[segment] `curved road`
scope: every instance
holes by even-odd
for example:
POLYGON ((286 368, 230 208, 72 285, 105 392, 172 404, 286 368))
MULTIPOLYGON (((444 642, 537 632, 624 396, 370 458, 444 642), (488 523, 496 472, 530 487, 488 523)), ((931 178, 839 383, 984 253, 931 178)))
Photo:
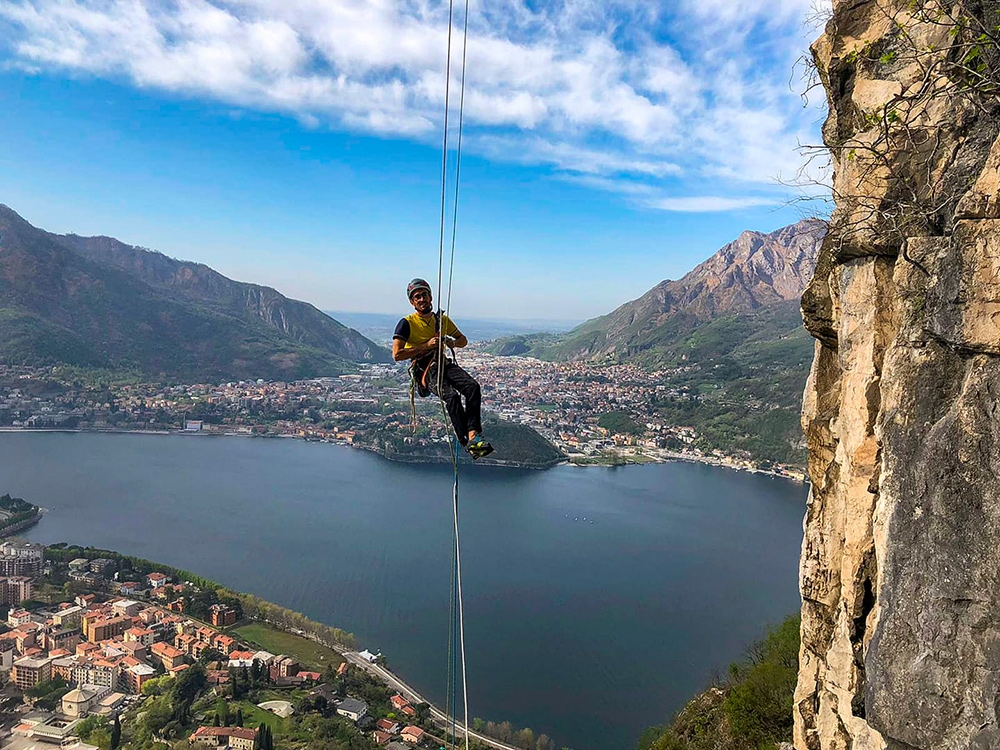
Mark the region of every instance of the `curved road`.
MULTIPOLYGON (((376 676, 397 691, 412 703, 427 703, 430 707, 431 716, 438 725, 447 730, 451 725, 451 719, 443 712, 428 701, 417 692, 390 671, 381 666, 369 662, 356 652, 345 652, 341 653, 348 662, 363 669, 376 676)), ((469 729, 469 736, 480 742, 498 750, 522 750, 520 748, 504 743, 469 729)), ((455 727, 458 732, 462 732, 461 727, 455 727)))

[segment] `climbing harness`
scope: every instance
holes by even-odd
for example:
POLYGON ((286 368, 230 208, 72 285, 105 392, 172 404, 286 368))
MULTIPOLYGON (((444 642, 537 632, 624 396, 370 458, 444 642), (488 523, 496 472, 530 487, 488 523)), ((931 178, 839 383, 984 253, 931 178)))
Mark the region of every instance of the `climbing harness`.
MULTIPOLYGON (((426 358, 426 364, 422 365, 416 360, 412 360, 408 368, 410 384, 411 428, 415 435, 418 426, 415 403, 415 396, 419 395, 422 399, 428 397, 432 392, 428 384, 427 380, 431 367, 437 360, 437 355, 426 358)), ((435 314, 435 333, 440 335, 442 311, 439 309, 435 314)), ((454 346, 449 343, 448 347, 451 353, 451 363, 457 363, 457 358, 454 346)), ((439 367, 439 371, 444 369, 439 367)))

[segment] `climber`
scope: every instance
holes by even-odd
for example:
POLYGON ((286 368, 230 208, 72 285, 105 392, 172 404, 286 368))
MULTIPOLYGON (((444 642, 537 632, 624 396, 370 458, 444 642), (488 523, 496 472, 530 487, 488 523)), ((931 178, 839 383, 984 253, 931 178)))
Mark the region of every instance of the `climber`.
POLYGON ((481 391, 479 383, 461 367, 446 358, 441 376, 441 393, 438 393, 438 369, 439 335, 443 334, 445 345, 453 349, 467 346, 468 341, 446 314, 433 311, 431 288, 425 280, 416 277, 407 286, 407 296, 415 312, 401 319, 397 325, 393 337, 393 357, 395 361, 411 360, 411 372, 421 397, 434 393, 444 401, 459 441, 475 460, 492 453, 494 448, 482 437, 481 410, 481 391))

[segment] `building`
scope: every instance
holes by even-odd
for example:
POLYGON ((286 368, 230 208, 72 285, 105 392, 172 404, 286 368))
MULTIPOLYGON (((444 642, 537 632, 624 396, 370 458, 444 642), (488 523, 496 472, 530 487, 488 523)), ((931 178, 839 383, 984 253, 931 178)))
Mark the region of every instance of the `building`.
POLYGON ((338 715, 348 718, 355 722, 359 720, 367 714, 368 708, 367 704, 362 701, 352 698, 346 698, 338 704, 337 709, 338 715))
POLYGON ((80 660, 72 671, 72 681, 79 685, 85 684, 96 685, 113 689, 118 686, 121 679, 122 670, 120 664, 100 659, 80 660))
POLYGON ((8 672, 12 669, 15 655, 15 650, 12 643, 8 641, 0 648, 0 671, 4 672, 8 672))
POLYGON ((223 654, 227 655, 236 650, 237 644, 236 640, 230 636, 219 633, 214 633, 210 641, 214 648, 223 654))
POLYGON ((84 684, 70 691, 63 696, 61 708, 64 715, 71 718, 82 718, 89 714, 102 698, 110 693, 110 689, 102 686, 84 684))
POLYGON ((150 648, 150 653, 153 658, 161 662, 165 670, 169 670, 177 667, 185 663, 185 656, 183 652, 173 646, 166 643, 159 642, 153 644, 150 648))
POLYGON ((124 640, 127 642, 136 642, 146 646, 151 646, 155 640, 155 634, 151 629, 134 627, 124 632, 124 640))
POLYGON ((136 617, 143 608, 143 605, 136 601, 127 599, 122 599, 112 603, 112 608, 118 616, 136 617))
POLYGON ((218 627, 226 627, 235 624, 237 620, 237 615, 236 610, 228 606, 221 604, 215 604, 210 607, 211 619, 212 625, 218 627))
POLYGON ((12 628, 17 628, 32 621, 31 614, 25 610, 16 608, 13 608, 8 612, 7 621, 8 626, 12 628))
POLYGON ((131 693, 136 694, 140 694, 144 683, 156 675, 155 669, 147 664, 140 664, 129 667, 123 674, 125 684, 131 693))
POLYGON ((116 567, 117 567, 115 561, 105 558, 96 558, 98 559, 91 560, 89 565, 90 571, 102 577, 106 577, 109 572, 113 572, 116 567))
POLYGON ((140 583, 135 581, 124 581, 118 584, 118 591, 123 595, 134 595, 144 590, 144 586, 140 583))
POLYGON ((256 735, 256 730, 250 728, 236 727, 215 727, 201 726, 189 738, 190 744, 198 744, 211 747, 229 747, 235 750, 254 750, 256 735))
POLYGON ((80 630, 76 628, 51 629, 45 636, 45 644, 48 651, 64 649, 69 652, 73 652, 82 639, 80 630))
POLYGON ((270 665, 270 674, 272 680, 294 676, 300 671, 300 663, 292 657, 282 655, 276 657, 270 665))
POLYGON ((74 605, 56 612, 52 616, 54 625, 64 628, 79 627, 84 610, 80 605, 74 605))
POLYGON ((7 618, 7 625, 11 628, 16 628, 32 622, 32 617, 31 613, 24 609, 14 607, 9 610, 7 618))
POLYGON ((24 576, 12 576, 4 578, 0 578, 0 604, 17 605, 26 600, 31 598, 33 590, 33 584, 31 578, 24 576))
POLYGON ((37 575, 41 572, 44 561, 44 545, 13 539, 0 544, 0 576, 32 576, 37 575))
POLYGON ((76 605, 85 608, 90 606, 96 602, 97 598, 96 594, 90 593, 86 594, 82 594, 75 597, 74 601, 76 605))
POLYGON ((411 725, 404 728, 401 732, 400 736, 405 741, 415 745, 420 743, 425 734, 424 730, 416 726, 411 725))
POLYGON ((154 572, 146 575, 147 582, 150 587, 154 589, 159 588, 167 584, 170 580, 169 576, 158 572, 154 572))
POLYGON ((22 691, 30 688, 40 683, 51 679, 51 658, 36 658, 26 657, 14 662, 12 667, 11 678, 12 682, 22 691))
POLYGON ((62 678, 67 682, 72 682, 74 670, 81 664, 80 657, 74 656, 62 656, 58 657, 53 657, 51 668, 53 678, 57 676, 62 678))
POLYGON ((110 692, 102 698, 101 698, 97 705, 92 707, 92 712, 102 716, 112 716, 118 713, 124 704, 126 699, 125 695, 119 692, 110 692))
MULTIPOLYGON (((67 749, 82 746, 75 742, 75 729, 80 720, 63 718, 52 713, 39 711, 30 713, 21 718, 21 722, 11 732, 15 736, 28 738, 37 742, 39 746, 48 746, 67 749)), ((82 747, 90 748, 95 746, 83 745, 82 747)))
POLYGON ((122 635, 128 629, 132 628, 132 619, 127 617, 117 617, 107 618, 102 615, 94 613, 96 617, 88 615, 82 619, 84 636, 88 641, 95 642, 109 640, 122 635))

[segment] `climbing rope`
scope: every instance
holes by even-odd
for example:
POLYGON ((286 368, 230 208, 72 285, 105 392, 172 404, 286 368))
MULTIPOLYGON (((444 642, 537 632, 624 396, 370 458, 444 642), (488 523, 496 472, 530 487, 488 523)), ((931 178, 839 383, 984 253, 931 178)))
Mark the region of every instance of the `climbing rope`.
MULTIPOLYGON (((457 662, 460 656, 464 718, 465 750, 469 750, 468 707, 464 622, 464 607, 461 571, 461 553, 459 531, 459 494, 458 439, 456 435, 452 440, 451 454, 454 479, 452 497, 453 519, 453 548, 448 659, 447 711, 451 719, 451 745, 454 750, 458 736, 457 725, 457 662)), ((449 420, 443 393, 443 374, 445 367, 445 338, 447 331, 445 310, 450 310, 456 241, 466 74, 469 4, 466 0, 463 33, 461 85, 455 176, 455 190, 453 199, 448 288, 444 309, 438 309, 437 391, 445 425, 449 420)), ((447 207, 448 147, 450 104, 451 58, 454 0, 449 0, 444 121, 442 145, 441 196, 438 278, 437 290, 442 291, 447 207)), ((415 407, 413 403, 413 390, 416 384, 411 382, 411 412, 415 421, 415 407)))

